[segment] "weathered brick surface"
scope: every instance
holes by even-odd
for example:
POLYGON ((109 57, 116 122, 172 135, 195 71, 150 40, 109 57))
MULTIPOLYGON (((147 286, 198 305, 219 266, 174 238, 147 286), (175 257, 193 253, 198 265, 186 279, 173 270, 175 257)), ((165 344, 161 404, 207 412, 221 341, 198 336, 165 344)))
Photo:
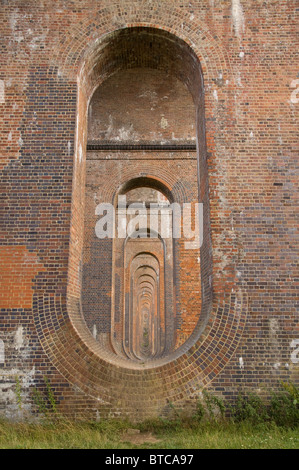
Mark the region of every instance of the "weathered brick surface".
POLYGON ((1 350, 1 412, 12 417, 34 412, 33 390, 45 391, 44 377, 48 377, 60 410, 72 416, 94 418, 121 413, 135 419, 168 413, 167 403, 187 405, 205 388, 233 400, 240 387, 267 394, 282 379, 298 383, 299 341, 298 312, 298 234, 296 205, 298 190, 298 85, 298 6, 296 0, 169 1, 45 1, 1 1, 0 133, 1 137, 1 350), (168 196, 181 201, 197 198, 203 203, 204 221, 203 243, 199 257, 180 251, 173 265, 178 318, 177 325, 178 345, 164 357, 141 364, 117 355, 94 336, 83 292, 94 286, 94 297, 105 332, 109 337, 113 245, 107 250, 104 241, 90 244, 96 197, 103 197, 107 203, 134 178, 145 178, 168 196), (161 153, 145 151, 113 152, 113 159, 102 151, 86 152, 87 139, 123 142, 197 142, 197 152, 161 153), (24 407, 20 411, 14 391, 17 375, 20 380, 24 407), (116 84, 121 91, 120 77, 131 77, 130 85, 117 101, 116 84), (151 85, 134 96, 142 75, 142 85, 151 85), (105 279, 100 278, 92 274, 98 265, 105 279), (89 108, 94 93, 98 100, 89 108))

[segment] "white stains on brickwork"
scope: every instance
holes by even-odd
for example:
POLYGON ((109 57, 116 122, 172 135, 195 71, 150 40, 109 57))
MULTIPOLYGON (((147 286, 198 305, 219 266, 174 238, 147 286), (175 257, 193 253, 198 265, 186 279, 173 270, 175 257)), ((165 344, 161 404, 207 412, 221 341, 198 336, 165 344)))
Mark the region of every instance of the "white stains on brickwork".
POLYGON ((295 89, 291 94, 290 101, 292 104, 296 104, 299 103, 299 79, 294 79, 296 80, 292 80, 291 84, 290 82, 290 87, 295 89))
POLYGON ((236 76, 237 84, 239 87, 243 87, 241 76, 241 73, 239 69, 237 72, 237 78, 236 76))
MULTIPOLYGON (((220 273, 224 271, 227 267, 229 264, 229 259, 227 255, 224 252, 222 248, 215 248, 215 260, 217 260, 217 265, 220 273)), ((223 246, 225 242, 226 236, 226 234, 221 234, 217 236, 217 241, 218 243, 222 243, 223 244, 218 246, 220 247, 223 246)))
POLYGON ((18 43, 22 42, 24 39, 24 37, 22 33, 22 28, 18 28, 18 24, 22 22, 22 15, 17 11, 13 11, 10 16, 9 19, 10 27, 13 34, 12 36, 14 41, 18 43))
POLYGON ((28 338, 26 334, 26 329, 21 325, 19 325, 14 332, 12 339, 13 339, 13 349, 18 352, 19 356, 24 360, 26 360, 29 354, 29 345, 28 338))
POLYGON ((232 0, 232 9, 231 7, 232 16, 233 28, 237 37, 240 39, 243 32, 244 32, 245 26, 245 20, 243 8, 240 0, 232 0))
POLYGON ((275 337, 279 329, 279 324, 278 319, 274 318, 270 318, 269 323, 270 337, 275 337))
POLYGON ((239 365, 240 369, 244 369, 244 362, 242 357, 239 357, 239 365))
MULTIPOLYGON (((17 410, 17 406, 16 395, 14 388, 15 388, 14 376, 6 373, 7 372, 1 372, 0 391, 0 405, 2 402, 5 406, 5 410, 4 412, 6 417, 13 416, 17 410)), ((18 369, 16 372, 20 372, 18 369)))
POLYGON ((12 31, 13 32, 14 32, 17 24, 18 18, 18 13, 15 11, 13 11, 10 16, 9 21, 10 27, 12 31))
POLYGON ((30 388, 34 383, 35 373, 36 373, 34 365, 33 368, 26 371, 16 368, 12 368, 5 371, 1 371, 0 375, 1 379, 0 384, 0 403, 4 405, 4 416, 8 419, 14 419, 18 418, 22 419, 26 415, 30 414, 31 408, 31 402, 30 388))
POLYGON ((109 125, 105 133, 105 138, 108 140, 113 140, 120 141, 125 140, 129 141, 133 140, 137 140, 139 137, 137 133, 134 130, 133 124, 130 124, 127 126, 118 127, 117 124, 114 125, 113 117, 110 114, 109 119, 109 125))
POLYGON ((216 88, 213 92, 213 95, 216 101, 218 101, 218 94, 216 88))
POLYGON ((158 97, 157 92, 156 92, 152 90, 148 90, 144 91, 137 96, 140 98, 144 98, 149 100, 152 104, 156 105, 156 104, 158 101, 158 97))
POLYGON ((277 133, 278 137, 277 136, 279 144, 279 145, 283 146, 283 142, 281 128, 280 121, 278 124, 278 135, 277 133))
POLYGON ((111 135, 113 131, 113 118, 110 114, 109 119, 109 125, 106 131, 106 138, 109 138, 110 134, 111 135))
POLYGON ((15 333, 14 342, 14 346, 16 350, 20 351, 20 349, 24 346, 23 333, 23 327, 19 325, 15 333))
POLYGON ((168 122, 167 120, 163 115, 161 119, 160 125, 162 129, 166 129, 168 126, 168 122))
POLYGON ((96 324, 93 325, 92 334, 95 339, 97 339, 97 329, 96 324))
POLYGON ((58 77, 60 78, 64 77, 62 76, 64 75, 62 70, 58 67, 57 74, 58 77))
POLYGON ((93 196, 94 201, 95 205, 97 205, 101 202, 100 201, 98 197, 97 193, 94 193, 93 196))
POLYGON ((78 155, 79 159, 79 163, 81 163, 83 155, 83 152, 81 143, 79 144, 78 155))
POLYGON ((25 42, 28 48, 32 51, 40 47, 44 46, 46 38, 49 32, 49 15, 45 15, 42 24, 35 20, 34 13, 22 12, 16 8, 16 10, 12 12, 9 18, 9 22, 12 33, 12 42, 20 44, 21 42, 25 42))
MULTIPOLYGON (((155 111, 159 103, 159 97, 156 91, 152 90, 146 90, 144 91, 138 95, 138 98, 142 98, 146 100, 150 103, 151 107, 151 111, 155 111)), ((166 96, 161 99, 168 99, 168 96, 166 96)))
POLYGON ((31 392, 30 388, 34 383, 36 372, 35 367, 28 367, 28 360, 31 355, 31 351, 29 347, 29 341, 26 334, 26 330, 22 325, 18 325, 14 331, 6 333, 5 340, 5 351, 4 348, 4 341, 0 339, 0 364, 4 364, 5 368, 2 367, 0 371, 0 408, 4 410, 4 416, 9 419, 23 418, 24 413, 30 413, 31 407, 31 392))
POLYGON ((136 134, 134 131, 133 125, 132 124, 128 127, 122 127, 118 130, 118 134, 116 137, 117 140, 133 140, 136 138, 136 134))
POLYGON ((292 340, 291 344, 290 345, 291 349, 293 349, 291 353, 291 362, 294 364, 298 364, 299 362, 299 338, 292 340))
POLYGON ((0 104, 6 103, 5 102, 5 84, 4 80, 0 80, 0 104))
POLYGON ((46 39, 48 30, 46 30, 46 32, 44 34, 34 35, 29 43, 29 46, 31 50, 34 50, 40 48, 40 46, 44 44, 46 39))
POLYGON ((0 364, 4 364, 5 360, 5 347, 4 342, 1 338, 0 341, 0 364))
POLYGON ((88 121, 89 123, 92 122, 93 113, 93 109, 92 102, 90 102, 88 108, 87 114, 88 118, 88 121))

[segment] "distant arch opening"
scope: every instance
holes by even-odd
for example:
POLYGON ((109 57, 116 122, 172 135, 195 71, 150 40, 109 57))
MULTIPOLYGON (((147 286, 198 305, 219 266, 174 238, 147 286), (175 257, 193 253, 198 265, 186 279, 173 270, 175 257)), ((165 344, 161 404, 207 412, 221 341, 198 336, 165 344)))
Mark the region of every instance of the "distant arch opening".
POLYGON ((117 197, 117 208, 115 220, 115 234, 119 233, 119 226, 127 226, 127 235, 125 239, 116 236, 113 241, 112 308, 112 345, 117 355, 123 355, 133 360, 150 360, 159 358, 169 353, 174 347, 176 338, 175 333, 175 326, 174 259, 173 241, 171 236, 163 238, 163 224, 172 225, 172 214, 169 208, 170 202, 164 194, 167 192, 160 181, 152 186, 153 179, 142 178, 134 181, 128 182, 121 189, 117 197), (121 292, 115 290, 119 279, 118 287, 121 292), (164 193, 155 188, 164 189, 164 193), (120 311, 121 315, 116 314, 120 311))

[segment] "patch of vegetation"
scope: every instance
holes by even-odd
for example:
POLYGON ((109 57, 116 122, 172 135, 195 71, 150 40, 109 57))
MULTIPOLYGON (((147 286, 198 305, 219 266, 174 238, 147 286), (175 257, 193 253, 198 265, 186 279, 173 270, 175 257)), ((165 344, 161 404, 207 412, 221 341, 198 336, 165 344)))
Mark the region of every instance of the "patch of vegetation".
POLYGON ((0 420, 0 449, 7 449, 155 449, 299 449, 299 428, 293 429, 277 426, 273 424, 254 426, 247 422, 237 423, 228 422, 218 423, 212 423, 208 422, 191 426, 187 426, 185 422, 181 427, 155 421, 133 425, 139 429, 138 440, 130 439, 131 424, 123 421, 107 420, 97 423, 68 421, 68 420, 45 421, 41 423, 13 423, 0 420), (155 436, 155 439, 148 440, 147 435, 155 436))
POLYGON ((21 412, 22 408, 22 392, 21 387, 20 380, 18 376, 16 376, 16 380, 15 393, 18 406, 18 407, 21 412))
POLYGON ((38 409, 39 413, 45 415, 43 416, 48 416, 49 414, 53 414, 52 415, 57 413, 57 406, 55 398, 54 393, 50 385, 50 383, 47 377, 44 377, 45 387, 46 385, 46 391, 45 393, 41 393, 38 389, 34 389, 33 392, 33 398, 34 402, 38 409))
MULTIPOLYGON (((126 449, 299 449, 299 395, 298 390, 293 383, 281 383, 283 389, 271 395, 270 399, 264 401, 258 396, 252 393, 240 392, 234 404, 228 404, 220 398, 203 391, 198 399, 195 411, 187 416, 184 411, 169 403, 168 409, 172 412, 171 418, 157 418, 133 424, 125 420, 108 419, 95 422, 72 421, 59 415, 53 392, 47 380, 45 380, 45 389, 43 395, 35 392, 38 408, 44 419, 38 422, 11 423, 4 420, 0 421, 0 448, 34 448, 67 449, 71 448, 126 449), (137 433, 134 438, 130 437, 133 431, 137 433)), ((22 406, 20 385, 17 380, 16 391, 18 406, 22 406)))
POLYGON ((232 418, 234 422, 242 422, 246 421, 254 425, 265 423, 274 423, 278 426, 282 426, 292 428, 298 427, 299 423, 299 393, 294 384, 281 382, 282 387, 282 391, 278 392, 272 393, 269 402, 265 402, 257 395, 250 393, 248 394, 240 393, 235 405, 232 409, 232 418))

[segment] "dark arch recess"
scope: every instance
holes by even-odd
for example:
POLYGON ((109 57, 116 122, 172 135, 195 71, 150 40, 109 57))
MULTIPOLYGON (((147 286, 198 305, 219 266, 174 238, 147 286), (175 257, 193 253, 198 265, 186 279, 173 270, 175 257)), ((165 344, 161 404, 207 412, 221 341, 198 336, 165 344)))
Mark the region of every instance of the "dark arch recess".
POLYGON ((199 104, 199 96, 203 91, 203 81, 200 63, 196 55, 190 46, 183 40, 169 32, 162 29, 147 27, 130 27, 128 28, 120 29, 106 35, 89 54, 83 66, 81 73, 87 93, 90 99, 96 88, 106 79, 120 70, 133 68, 144 67, 162 70, 173 75, 185 84, 189 90, 195 103, 199 104))
MULTIPOLYGON (((159 180, 150 176, 139 177, 133 178, 123 184, 121 188, 117 192, 117 196, 122 195, 134 189, 143 187, 155 189, 160 192, 165 196, 166 196, 170 203, 174 202, 174 196, 172 190, 166 183, 159 180)), ((113 198, 115 200, 116 193, 113 198)))

